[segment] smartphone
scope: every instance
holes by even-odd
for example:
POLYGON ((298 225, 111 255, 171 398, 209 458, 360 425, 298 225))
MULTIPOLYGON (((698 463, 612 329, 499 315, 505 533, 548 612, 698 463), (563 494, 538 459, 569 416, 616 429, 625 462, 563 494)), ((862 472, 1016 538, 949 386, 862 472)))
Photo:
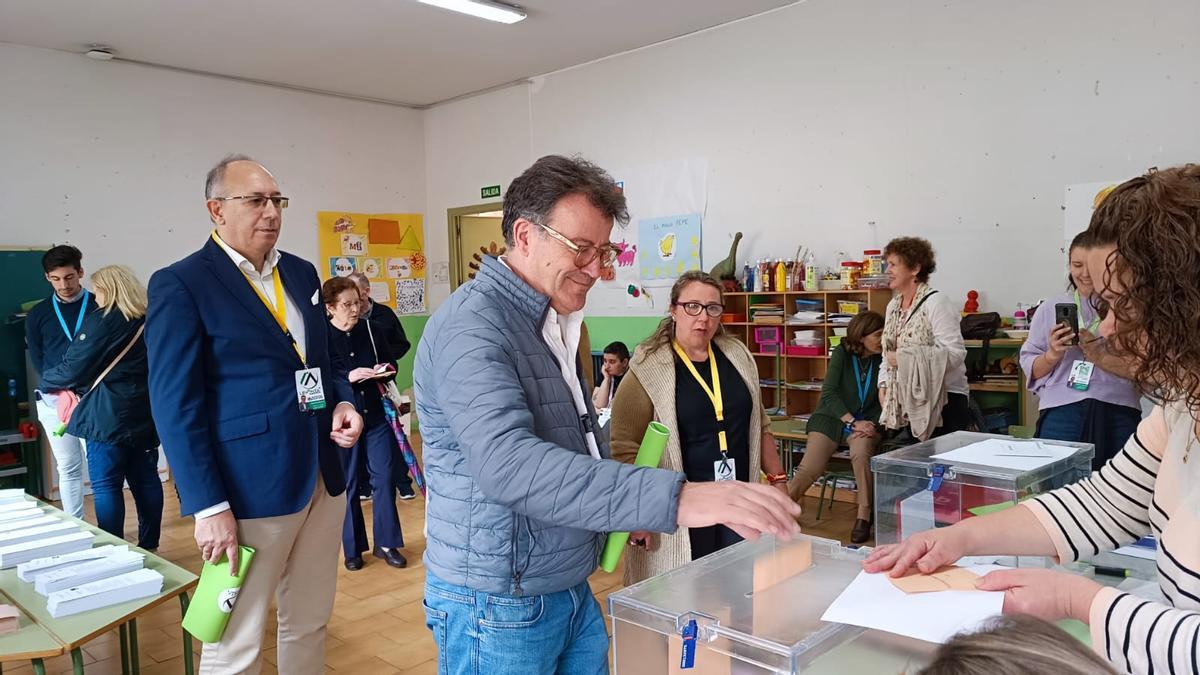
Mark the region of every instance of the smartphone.
POLYGON ((1055 321, 1056 325, 1066 324, 1073 330, 1074 338, 1070 344, 1075 345, 1079 345, 1079 334, 1078 309, 1076 305, 1072 303, 1059 303, 1055 305, 1055 321))

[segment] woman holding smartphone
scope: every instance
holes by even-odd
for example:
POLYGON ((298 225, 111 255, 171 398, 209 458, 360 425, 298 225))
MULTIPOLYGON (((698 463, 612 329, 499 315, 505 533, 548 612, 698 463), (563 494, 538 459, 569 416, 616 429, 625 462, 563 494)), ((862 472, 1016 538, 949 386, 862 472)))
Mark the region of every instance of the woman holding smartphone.
POLYGON ((1022 370, 1028 379, 1028 386, 1039 398, 1039 414, 1035 434, 1036 438, 1093 443, 1096 447, 1092 468, 1098 469, 1121 449, 1141 420, 1140 396, 1133 382, 1099 367, 1090 344, 1101 320, 1098 298, 1087 270, 1087 253, 1094 248, 1086 232, 1076 236, 1069 249, 1069 291, 1047 299, 1033 316, 1029 337, 1019 353, 1022 370), (1073 309, 1079 333, 1067 320, 1059 321, 1073 313, 1067 309, 1073 309))

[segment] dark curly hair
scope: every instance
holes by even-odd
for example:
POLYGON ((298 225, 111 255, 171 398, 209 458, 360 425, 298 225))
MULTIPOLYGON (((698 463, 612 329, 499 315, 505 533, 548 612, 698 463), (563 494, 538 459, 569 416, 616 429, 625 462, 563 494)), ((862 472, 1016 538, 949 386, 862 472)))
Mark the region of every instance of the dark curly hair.
POLYGON ((936 272, 936 262, 933 248, 929 241, 916 237, 899 237, 891 240, 886 246, 883 252, 884 257, 894 255, 900 258, 906 266, 913 268, 919 268, 916 278, 918 282, 926 283, 932 273, 936 272))
POLYGON ((1154 169, 1117 187, 1094 211, 1088 231, 1096 247, 1116 246, 1107 258, 1104 279, 1094 280, 1116 317, 1116 333, 1110 337, 1110 346, 1117 355, 1132 357, 1136 364, 1132 378, 1143 392, 1165 402, 1181 401, 1194 410, 1200 408, 1200 336, 1194 326, 1200 314, 1200 165, 1190 164, 1159 171, 1154 169), (1118 291, 1111 288, 1114 278, 1123 287, 1118 291))

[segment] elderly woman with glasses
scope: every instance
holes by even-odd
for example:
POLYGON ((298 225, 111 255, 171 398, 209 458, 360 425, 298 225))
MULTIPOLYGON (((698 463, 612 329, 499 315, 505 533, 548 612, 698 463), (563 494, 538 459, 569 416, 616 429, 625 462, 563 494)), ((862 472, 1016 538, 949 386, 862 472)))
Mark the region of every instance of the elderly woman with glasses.
MULTIPOLYGON (((724 310, 721 282, 700 270, 682 274, 671 290, 669 314, 654 333, 637 348, 612 409, 611 445, 614 459, 632 464, 649 422, 659 421, 671 431, 660 467, 685 473, 689 482, 724 481, 760 482, 764 471, 768 482, 787 494, 786 477, 761 399, 757 364, 747 346, 722 332, 719 319, 724 310)), ((634 548, 626 560, 625 583, 633 583, 667 571, 738 542, 742 538, 723 525, 699 528, 679 528, 675 534, 632 533, 630 541, 634 548)))

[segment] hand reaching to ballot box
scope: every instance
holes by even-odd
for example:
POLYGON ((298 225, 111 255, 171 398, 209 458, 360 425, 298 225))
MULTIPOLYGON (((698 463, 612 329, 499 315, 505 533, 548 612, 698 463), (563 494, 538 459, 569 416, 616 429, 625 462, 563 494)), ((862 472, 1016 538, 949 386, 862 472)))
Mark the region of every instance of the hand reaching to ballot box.
POLYGON ((725 525, 747 540, 755 540, 762 534, 771 534, 786 541, 801 532, 796 519, 800 514, 800 506, 791 500, 785 492, 771 486, 737 481, 717 482, 687 482, 682 486, 677 513, 677 524, 683 527, 704 527, 720 524, 725 525))
POLYGON ((891 577, 896 578, 906 575, 913 566, 921 573, 929 574, 947 565, 953 564, 965 555, 966 544, 960 540, 959 531, 952 527, 924 531, 913 535, 899 544, 885 545, 876 547, 863 563, 863 568, 869 573, 888 572, 891 577))

